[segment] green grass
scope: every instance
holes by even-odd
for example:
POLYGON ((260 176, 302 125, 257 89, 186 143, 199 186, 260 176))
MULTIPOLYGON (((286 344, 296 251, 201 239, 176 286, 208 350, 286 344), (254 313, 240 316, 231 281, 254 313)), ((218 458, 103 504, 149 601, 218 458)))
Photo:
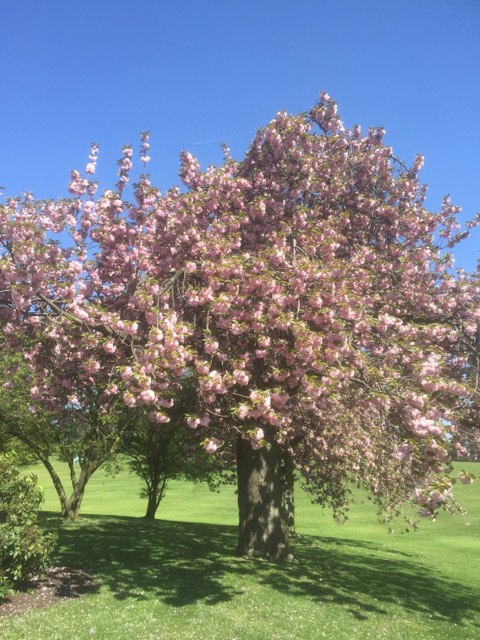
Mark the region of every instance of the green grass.
MULTIPOLYGON (((87 489, 81 517, 76 523, 60 523, 52 512, 58 508, 44 472, 38 469, 41 484, 45 487, 47 511, 43 515, 45 525, 58 527, 59 541, 55 563, 89 570, 102 585, 96 593, 44 610, 32 611, 19 618, 0 621, 1 640, 82 640, 88 638, 127 640, 316 640, 322 638, 340 640, 374 639, 403 640, 477 640, 480 636, 480 482, 459 488, 459 499, 470 510, 466 519, 442 514, 435 523, 425 522, 417 533, 388 535, 386 528, 376 522, 374 506, 361 500, 353 507, 349 521, 341 528, 299 491, 297 497, 297 537, 294 542, 296 561, 287 564, 243 560, 230 554, 236 543, 236 516, 234 487, 224 487, 218 495, 204 487, 180 482, 172 482, 154 523, 142 519, 144 504, 138 498, 138 481, 124 472, 112 479, 99 471, 87 489)), ((480 465, 463 465, 478 473, 480 465)))

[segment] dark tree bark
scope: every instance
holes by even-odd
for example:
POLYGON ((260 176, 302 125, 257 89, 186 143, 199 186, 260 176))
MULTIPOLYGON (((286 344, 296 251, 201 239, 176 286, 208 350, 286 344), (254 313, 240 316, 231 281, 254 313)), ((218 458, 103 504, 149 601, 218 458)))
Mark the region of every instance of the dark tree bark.
POLYGON ((158 506, 158 505, 157 501, 152 497, 154 496, 149 496, 147 503, 147 507, 146 512, 144 518, 147 520, 154 520, 158 506))
POLYGON ((285 487, 284 466, 284 452, 275 441, 273 429, 265 429, 265 446, 257 450, 253 449, 248 441, 239 437, 237 443, 237 465, 239 520, 239 540, 236 553, 243 556, 273 559, 292 560, 293 555, 289 545, 288 529, 285 509, 281 506, 285 487))
POLYGON ((282 500, 282 505, 285 515, 284 515, 289 536, 295 536, 295 515, 294 492, 294 469, 295 469, 292 456, 288 451, 284 451, 283 464, 284 462, 284 488, 282 500))
POLYGON ((147 488, 147 507, 145 515, 145 519, 150 520, 154 520, 160 503, 165 493, 167 482, 167 476, 165 475, 159 474, 154 476, 147 488))

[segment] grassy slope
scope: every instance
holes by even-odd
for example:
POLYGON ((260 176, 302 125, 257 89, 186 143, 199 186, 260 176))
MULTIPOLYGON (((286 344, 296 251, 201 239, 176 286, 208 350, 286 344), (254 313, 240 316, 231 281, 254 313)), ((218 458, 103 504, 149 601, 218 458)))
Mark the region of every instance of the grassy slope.
MULTIPOLYGON (((96 594, 44 611, 34 611, 21 618, 0 623, 1 640, 69 640, 89 638, 124 640, 172 639, 265 640, 334 638, 340 640, 385 638, 389 640, 476 640, 480 635, 480 579, 478 558, 480 549, 480 483, 458 489, 459 497, 470 512, 466 519, 443 514, 436 523, 424 522, 419 533, 388 535, 385 528, 376 523, 375 510, 368 501, 355 504, 348 523, 340 528, 301 492, 297 495, 296 562, 285 564, 247 561, 231 556, 237 534, 234 487, 224 487, 219 495, 210 493, 207 488, 179 482, 172 483, 155 522, 149 524, 142 519, 144 504, 138 500, 138 481, 124 472, 113 479, 99 471, 88 486, 80 521, 60 527, 57 563, 89 569, 103 585, 96 594)), ((46 510, 58 509, 49 481, 41 469, 36 469, 46 494, 46 510)), ((59 522, 48 513, 44 515, 50 526, 59 522)), ((468 465, 478 473, 480 465, 468 465)))

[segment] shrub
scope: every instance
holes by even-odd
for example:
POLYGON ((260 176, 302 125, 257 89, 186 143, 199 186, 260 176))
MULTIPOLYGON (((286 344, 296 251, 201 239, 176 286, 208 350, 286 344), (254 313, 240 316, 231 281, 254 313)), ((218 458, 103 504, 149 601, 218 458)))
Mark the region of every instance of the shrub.
POLYGON ((43 533, 37 523, 38 510, 43 499, 42 491, 36 486, 37 478, 33 475, 22 476, 16 464, 15 457, 10 455, 0 455, 0 598, 26 586, 32 577, 43 574, 48 567, 56 536, 50 533, 43 533))

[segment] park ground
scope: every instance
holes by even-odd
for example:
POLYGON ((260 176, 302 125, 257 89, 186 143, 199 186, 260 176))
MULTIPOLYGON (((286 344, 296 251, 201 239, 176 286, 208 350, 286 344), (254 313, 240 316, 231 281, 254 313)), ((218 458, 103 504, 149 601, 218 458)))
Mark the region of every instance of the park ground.
MULTIPOLYGON (((205 486, 173 481, 153 523, 142 519, 145 505, 138 497, 138 479, 124 471, 112 478, 100 470, 88 486, 81 517, 74 523, 62 523, 56 514, 58 506, 48 478, 40 467, 34 467, 46 496, 41 522, 59 533, 54 563, 78 579, 75 589, 64 591, 45 608, 25 608, 18 614, 0 616, 0 637, 4 640, 82 640, 93 637, 102 640, 314 640, 318 639, 353 640, 477 640, 480 636, 480 481, 468 486, 458 485, 458 497, 469 513, 463 517, 441 513, 436 522, 422 521, 419 531, 405 533, 402 522, 394 523, 392 534, 377 521, 375 507, 358 492, 347 523, 339 526, 301 491, 297 491, 295 562, 285 563, 247 560, 233 556, 236 539, 236 499, 234 487, 228 486, 213 494, 205 486)), ((480 464, 472 463, 458 466, 479 474, 480 464)), ((57 586, 63 582, 57 573, 57 586)))

